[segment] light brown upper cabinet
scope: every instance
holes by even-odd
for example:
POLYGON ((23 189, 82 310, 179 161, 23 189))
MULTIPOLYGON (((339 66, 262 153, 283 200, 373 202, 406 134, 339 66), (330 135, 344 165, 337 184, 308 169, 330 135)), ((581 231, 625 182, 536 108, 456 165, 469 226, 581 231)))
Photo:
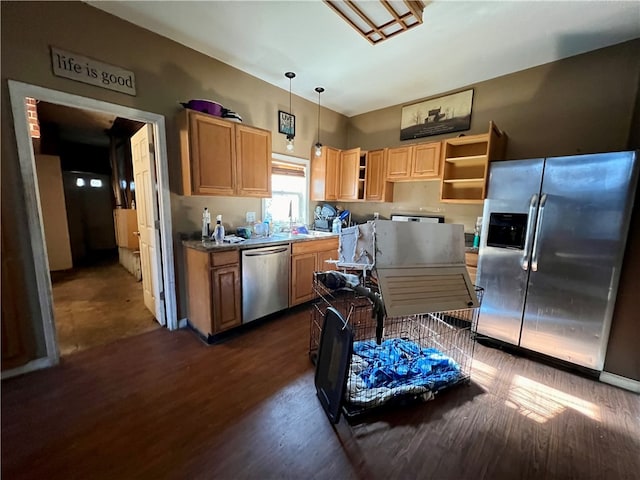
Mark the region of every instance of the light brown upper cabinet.
POLYGON ((494 123, 490 122, 488 133, 476 135, 465 136, 448 139, 443 142, 443 172, 441 186, 441 202, 450 203, 482 203, 485 198, 489 161, 503 159, 506 147, 507 137, 494 123))
POLYGON ((408 180, 410 176, 411 160, 412 147, 410 146, 389 148, 387 154, 387 178, 389 181, 408 180))
POLYGON ((434 142, 430 143, 420 144, 413 145, 413 150, 411 167, 411 171, 410 175, 412 179, 436 179, 440 177, 441 146, 441 142, 434 142))
POLYGON ((440 162, 441 142, 431 142, 393 148, 388 148, 387 165, 387 172, 386 177, 388 181, 394 182, 401 181, 423 180, 440 179, 440 162))
POLYGON ((374 201, 385 202, 392 201, 393 185, 385 180, 386 164, 386 149, 364 152, 359 148, 343 150, 322 146, 322 156, 316 157, 313 148, 311 156, 311 200, 316 201, 374 201))
POLYGON ((266 130, 239 124, 235 124, 237 163, 237 192, 240 196, 271 197, 271 170, 272 166, 271 157, 271 132, 266 130))
POLYGON ((344 201, 364 199, 365 163, 364 157, 361 157, 361 148, 355 148, 348 150, 343 150, 340 154, 340 162, 338 190, 338 199, 344 201))
POLYGON ((386 168, 386 161, 387 149, 381 149, 366 152, 365 193, 365 201, 389 202, 393 201, 393 183, 387 182, 385 176, 386 168))
POLYGON ((315 146, 311 152, 311 177, 310 196, 312 201, 334 201, 338 199, 338 167, 340 155, 340 150, 330 147, 322 146, 322 156, 315 156, 315 146))
POLYGON ((217 117, 187 109, 178 114, 177 124, 179 124, 182 161, 183 195, 213 195, 267 197, 271 197, 271 131, 236 123, 217 117))

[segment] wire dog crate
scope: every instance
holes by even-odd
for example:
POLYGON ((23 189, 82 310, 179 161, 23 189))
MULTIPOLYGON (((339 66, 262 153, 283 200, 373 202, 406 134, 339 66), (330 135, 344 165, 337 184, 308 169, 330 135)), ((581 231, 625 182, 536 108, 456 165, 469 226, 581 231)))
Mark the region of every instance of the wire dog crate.
MULTIPOLYGON (((425 401, 432 399, 439 391, 452 386, 470 381, 475 340, 472 334, 476 327, 483 288, 475 287, 478 303, 477 307, 401 317, 383 317, 383 330, 380 329, 380 318, 376 318, 376 306, 370 298, 350 289, 329 290, 315 275, 314 288, 317 298, 311 310, 309 355, 312 362, 316 363, 326 309, 333 307, 339 312, 353 333, 353 348, 343 400, 343 411, 348 416, 356 416, 372 408, 418 400, 425 401)), ((378 292, 375 280, 368 278, 364 286, 372 292, 378 292)))

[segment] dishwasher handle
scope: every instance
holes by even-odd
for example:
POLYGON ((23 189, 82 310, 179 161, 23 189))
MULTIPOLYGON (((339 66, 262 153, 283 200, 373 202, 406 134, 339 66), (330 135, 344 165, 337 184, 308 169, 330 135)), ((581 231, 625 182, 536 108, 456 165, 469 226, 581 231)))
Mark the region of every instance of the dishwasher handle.
POLYGON ((248 251, 243 252, 243 255, 247 257, 260 256, 286 252, 288 251, 288 247, 280 247, 282 248, 263 249, 259 249, 248 251))

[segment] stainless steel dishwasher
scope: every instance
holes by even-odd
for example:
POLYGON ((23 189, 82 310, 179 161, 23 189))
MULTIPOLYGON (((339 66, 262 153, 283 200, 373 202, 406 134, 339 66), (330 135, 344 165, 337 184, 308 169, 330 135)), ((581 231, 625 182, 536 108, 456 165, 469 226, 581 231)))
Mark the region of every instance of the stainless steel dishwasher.
POLYGON ((290 258, 290 245, 280 245, 246 250, 242 251, 242 313, 243 323, 247 323, 278 311, 288 308, 289 292, 290 258))

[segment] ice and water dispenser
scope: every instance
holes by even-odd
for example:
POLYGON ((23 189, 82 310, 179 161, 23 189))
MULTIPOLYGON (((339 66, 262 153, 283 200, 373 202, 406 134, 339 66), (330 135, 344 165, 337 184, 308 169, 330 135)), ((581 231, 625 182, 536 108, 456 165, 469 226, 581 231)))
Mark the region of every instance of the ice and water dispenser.
POLYGON ((491 213, 490 216, 487 235, 487 246, 524 250, 525 242, 527 230, 527 223, 528 215, 521 213, 491 213))

